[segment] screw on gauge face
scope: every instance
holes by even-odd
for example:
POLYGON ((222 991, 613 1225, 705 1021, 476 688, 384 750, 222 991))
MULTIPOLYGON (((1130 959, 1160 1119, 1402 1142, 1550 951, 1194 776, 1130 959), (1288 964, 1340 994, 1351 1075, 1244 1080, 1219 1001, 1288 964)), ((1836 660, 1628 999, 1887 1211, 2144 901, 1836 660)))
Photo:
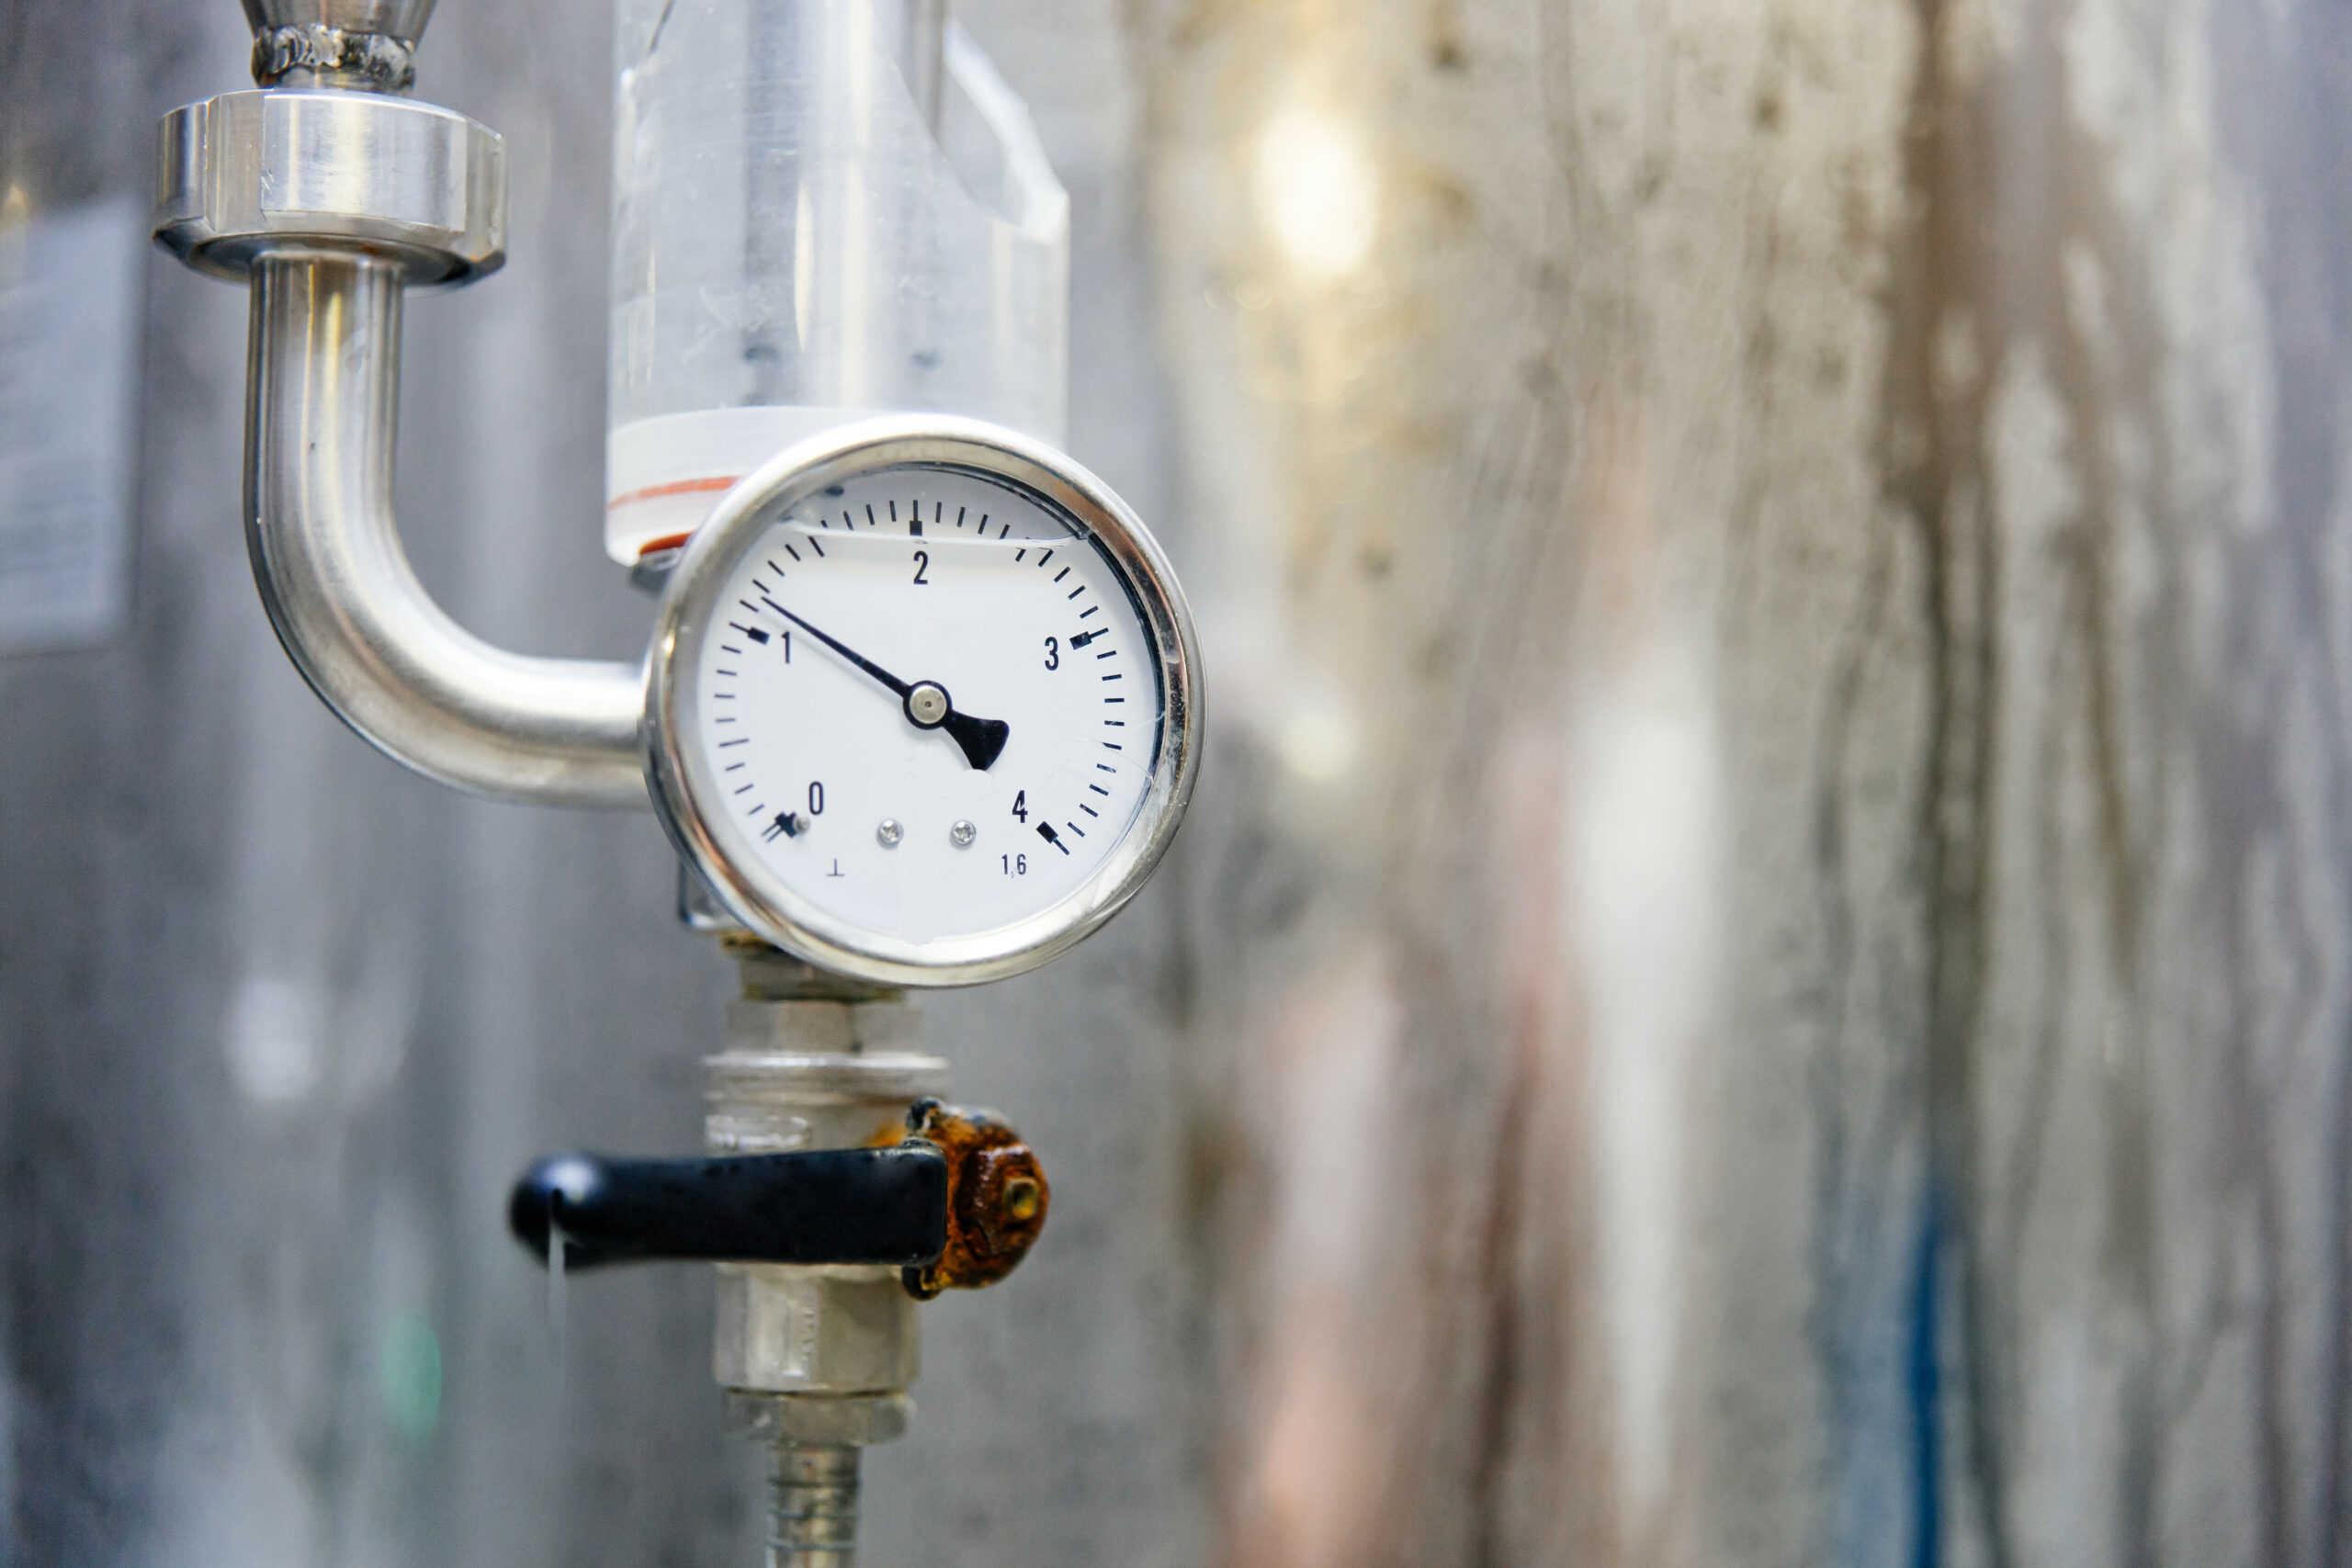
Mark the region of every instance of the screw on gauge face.
POLYGON ((909 691, 904 700, 908 717, 920 728, 932 728, 942 725, 952 707, 952 703, 944 688, 934 682, 917 682, 909 691))
POLYGON ((958 848, 968 848, 978 837, 976 825, 966 819, 958 819, 951 825, 950 835, 952 843, 958 848))
POLYGON ((876 840, 883 847, 896 847, 903 837, 903 826, 895 818, 884 818, 876 829, 876 840))

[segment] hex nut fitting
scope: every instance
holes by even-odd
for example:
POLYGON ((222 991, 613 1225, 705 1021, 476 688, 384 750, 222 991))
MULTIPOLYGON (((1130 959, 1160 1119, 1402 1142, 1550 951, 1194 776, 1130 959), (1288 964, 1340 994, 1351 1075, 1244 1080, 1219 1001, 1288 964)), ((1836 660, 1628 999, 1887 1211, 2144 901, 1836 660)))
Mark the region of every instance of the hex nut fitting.
POLYGON ((723 1392, 722 1427, 729 1438, 770 1443, 877 1445, 897 1440, 905 1435, 914 1408, 912 1399, 903 1392, 850 1395, 797 1394, 727 1388, 723 1392))
POLYGON ((232 279, 245 277, 255 256, 273 250, 334 250, 377 256, 399 267, 408 286, 457 285, 485 276, 503 264, 506 204, 503 143, 499 135, 458 114, 434 106, 369 92, 281 88, 229 93, 175 109, 161 123, 153 237, 199 271, 232 279))

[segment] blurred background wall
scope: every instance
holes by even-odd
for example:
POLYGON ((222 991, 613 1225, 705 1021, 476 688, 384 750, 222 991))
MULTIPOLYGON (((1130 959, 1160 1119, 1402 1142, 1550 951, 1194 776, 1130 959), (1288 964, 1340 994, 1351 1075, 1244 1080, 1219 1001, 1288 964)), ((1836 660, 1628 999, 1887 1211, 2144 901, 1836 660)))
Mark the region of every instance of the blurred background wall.
MULTIPOLYGON (((1054 1228, 1004 1288, 931 1306, 916 1434, 868 1464, 873 1564, 2339 1564, 2352 1554, 2352 10, 2323 0, 959 0, 958 14, 1030 102, 1074 200, 1072 447, 1160 527, 1202 618, 1212 747, 1191 822, 1153 889, 1100 939, 1042 974, 928 1004, 962 1095, 1012 1113, 1055 1173, 1054 1228)), ((20 467, 66 339, 125 356, 123 412, 74 429, 128 485, 127 579, 97 584, 76 647, 0 654, 0 1464, 7 1564, 752 1564, 759 1457, 718 1439, 704 1270, 575 1280, 559 1337, 540 1275, 502 1234, 503 1184, 544 1148, 690 1149, 729 970, 671 917, 673 862, 653 824, 472 802, 405 775, 341 728, 299 682, 254 604, 238 530, 243 299, 141 248, 150 142, 164 108, 243 83, 247 29, 228 0, 0 0, 0 258, 20 467), (23 302, 28 245, 59 228, 98 325, 23 302)), ((600 553, 608 24, 599 6, 445 0, 421 53, 420 92, 503 130, 513 152, 512 262, 487 285, 413 306, 399 498, 420 572, 469 626, 530 650, 634 656, 650 612, 600 553)))

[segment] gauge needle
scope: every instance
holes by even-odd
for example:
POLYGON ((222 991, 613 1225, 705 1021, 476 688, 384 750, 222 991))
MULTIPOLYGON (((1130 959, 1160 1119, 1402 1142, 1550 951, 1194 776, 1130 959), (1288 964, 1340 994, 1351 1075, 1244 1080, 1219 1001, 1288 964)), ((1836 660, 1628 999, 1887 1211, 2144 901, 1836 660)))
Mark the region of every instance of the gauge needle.
POLYGON ((936 682, 906 682, 763 594, 763 604, 849 660, 900 697, 907 719, 922 729, 943 729, 957 744, 974 770, 987 771, 1000 756, 1009 738, 1010 726, 1001 720, 978 718, 956 711, 945 689, 936 682))

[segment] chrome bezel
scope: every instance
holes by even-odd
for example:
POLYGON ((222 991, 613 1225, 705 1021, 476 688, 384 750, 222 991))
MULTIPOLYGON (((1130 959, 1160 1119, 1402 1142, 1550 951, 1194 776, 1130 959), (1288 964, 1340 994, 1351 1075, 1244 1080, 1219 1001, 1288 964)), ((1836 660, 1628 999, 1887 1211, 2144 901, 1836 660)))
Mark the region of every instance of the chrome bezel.
POLYGON ((1102 480, 1046 444, 985 422, 933 414, 879 416, 838 426, 790 446, 731 488, 688 544, 664 591, 648 665, 646 743, 649 791, 668 834, 736 919, 757 935, 811 963, 859 979, 894 986, 941 987, 974 984, 1017 975, 1062 953, 1101 926, 1135 895, 1159 862, 1180 824, 1195 778, 1201 725, 1200 666, 1189 610, 1163 552, 1138 518, 1102 480), (989 932, 917 942, 863 929, 816 908, 762 864, 752 840, 727 810, 704 808, 724 798, 695 737, 699 716, 695 680, 705 638, 718 623, 717 601, 731 572, 768 525, 812 494, 878 469, 901 467, 959 468, 1027 491, 1099 541, 1127 583, 1156 650, 1164 701, 1153 772, 1130 828, 1096 873, 1056 903, 1015 923, 989 932))

